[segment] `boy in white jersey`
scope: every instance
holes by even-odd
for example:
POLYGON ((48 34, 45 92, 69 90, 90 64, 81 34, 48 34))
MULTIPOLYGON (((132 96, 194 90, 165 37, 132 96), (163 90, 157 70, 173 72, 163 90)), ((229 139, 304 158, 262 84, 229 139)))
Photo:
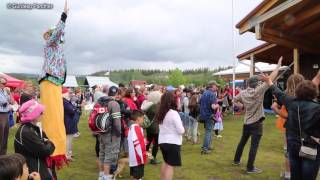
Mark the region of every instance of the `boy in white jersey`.
POLYGON ((141 179, 144 175, 144 164, 146 164, 147 157, 146 153, 147 155, 146 147, 144 139, 143 130, 141 126, 139 126, 143 123, 144 119, 144 113, 138 110, 134 110, 136 111, 133 111, 131 116, 134 123, 130 127, 128 135, 129 156, 129 162, 131 179, 133 180, 137 180, 141 179))

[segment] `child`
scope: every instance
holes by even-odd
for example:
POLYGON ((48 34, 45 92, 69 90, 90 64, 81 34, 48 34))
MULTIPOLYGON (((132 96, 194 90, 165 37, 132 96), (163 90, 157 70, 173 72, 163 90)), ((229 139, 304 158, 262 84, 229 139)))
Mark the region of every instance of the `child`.
POLYGON ((36 172, 32 172, 30 175, 28 171, 28 167, 26 163, 26 160, 22 155, 18 154, 14 154, 12 155, 6 155, 0 156, 0 179, 11 180, 29 180, 27 179, 39 180, 41 179, 39 173, 36 172))
POLYGON ((223 130, 222 115, 222 111, 221 107, 219 107, 216 112, 215 117, 215 119, 214 130, 217 138, 221 138, 223 137, 219 134, 220 133, 218 132, 223 130))
POLYGON ((132 120, 135 122, 130 127, 128 135, 129 156, 129 162, 131 179, 133 180, 137 180, 141 179, 144 175, 144 164, 146 164, 146 160, 147 156, 146 148, 144 140, 143 130, 140 125, 143 123, 144 119, 144 113, 138 110, 134 110, 132 113, 132 120))
POLYGON ((47 167, 47 163, 46 159, 54 152, 55 148, 54 144, 50 141, 46 135, 37 124, 40 120, 40 118, 44 110, 44 106, 36 101, 34 100, 30 100, 22 105, 19 109, 19 111, 21 118, 21 125, 17 131, 15 136, 14 147, 16 153, 20 153, 26 158, 28 167, 29 167, 29 172, 37 172, 41 175, 41 179, 46 180, 53 180, 52 174, 47 167))

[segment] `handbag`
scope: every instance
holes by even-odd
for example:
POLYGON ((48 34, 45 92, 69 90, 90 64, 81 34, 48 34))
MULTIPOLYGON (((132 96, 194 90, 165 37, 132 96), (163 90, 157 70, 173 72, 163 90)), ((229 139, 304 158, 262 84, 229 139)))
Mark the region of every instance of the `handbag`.
POLYGON ((317 152, 318 153, 316 148, 314 148, 308 147, 303 144, 304 138, 302 138, 301 122, 300 117, 300 109, 298 105, 298 115, 299 127, 299 131, 301 143, 301 147, 299 153, 299 157, 300 157, 312 160, 316 160, 317 156, 317 152))

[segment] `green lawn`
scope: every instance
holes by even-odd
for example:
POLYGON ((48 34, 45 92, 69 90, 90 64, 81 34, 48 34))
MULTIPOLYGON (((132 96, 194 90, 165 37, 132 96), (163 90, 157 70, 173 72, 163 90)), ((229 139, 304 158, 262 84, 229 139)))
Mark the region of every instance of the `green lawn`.
MULTIPOLYGON (((279 179, 280 171, 282 170, 283 154, 283 140, 282 135, 275 127, 275 116, 268 116, 265 122, 264 131, 264 135, 261 142, 256 161, 256 166, 264 170, 263 174, 253 175, 246 175, 245 170, 247 157, 250 144, 247 144, 245 149, 242 163, 240 167, 232 166, 232 161, 238 141, 240 140, 242 129, 242 116, 234 116, 230 115, 224 119, 224 126, 225 130, 222 132, 223 138, 219 139, 213 138, 214 152, 210 155, 200 155, 200 151, 201 145, 192 145, 189 143, 185 143, 182 148, 182 167, 176 169, 174 179, 189 180, 199 180, 242 179, 279 179)), ((97 179, 98 171, 96 163, 95 150, 95 141, 87 125, 87 120, 84 116, 80 122, 79 128, 82 136, 74 140, 74 147, 75 161, 71 163, 66 167, 58 172, 58 176, 60 180, 93 180, 97 179)), ((145 169, 145 180, 155 180, 159 179, 160 165, 147 165, 145 169)), ((16 128, 12 128, 10 132, 9 147, 9 153, 13 153, 13 138, 16 128)), ((126 168, 122 179, 129 179, 129 168, 126 168)), ((203 124, 199 124, 199 129, 201 132, 201 142, 203 139, 203 124)), ((160 150, 158 158, 162 160, 160 150)))

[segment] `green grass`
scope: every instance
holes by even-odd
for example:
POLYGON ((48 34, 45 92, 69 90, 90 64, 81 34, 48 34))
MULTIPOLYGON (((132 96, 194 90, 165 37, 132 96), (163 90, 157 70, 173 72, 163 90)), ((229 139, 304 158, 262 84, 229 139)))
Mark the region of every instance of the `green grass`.
MULTIPOLYGON (((225 118, 224 123, 225 130, 222 132, 223 138, 219 139, 213 138, 214 152, 210 155, 200 155, 200 151, 201 145, 192 145, 186 142, 182 147, 182 167, 176 169, 174 179, 189 180, 195 180, 246 179, 279 179, 279 175, 282 170, 283 154, 283 136, 275 126, 275 116, 268 116, 265 122, 263 139, 261 141, 255 165, 265 171, 261 174, 255 175, 247 175, 245 172, 248 150, 250 146, 250 141, 248 142, 243 155, 241 167, 231 165, 237 144, 240 140, 242 129, 243 116, 233 116, 231 115, 225 118)), ((58 171, 58 176, 60 180, 93 180, 97 179, 98 171, 95 154, 95 139, 92 135, 87 125, 87 119, 83 116, 79 125, 81 136, 74 140, 74 149, 75 161, 71 163, 62 170, 58 171)), ((150 165, 145 166, 145 180, 155 180, 159 179, 160 170, 160 166, 150 165)), ((13 153, 13 138, 16 128, 12 128, 10 132, 9 147, 9 153, 13 153)), ((126 168, 122 179, 129 179, 129 168, 126 168)), ((199 129, 201 133, 200 141, 203 141, 203 124, 199 124, 199 129)), ((161 153, 159 150, 158 159, 162 160, 161 153)))

